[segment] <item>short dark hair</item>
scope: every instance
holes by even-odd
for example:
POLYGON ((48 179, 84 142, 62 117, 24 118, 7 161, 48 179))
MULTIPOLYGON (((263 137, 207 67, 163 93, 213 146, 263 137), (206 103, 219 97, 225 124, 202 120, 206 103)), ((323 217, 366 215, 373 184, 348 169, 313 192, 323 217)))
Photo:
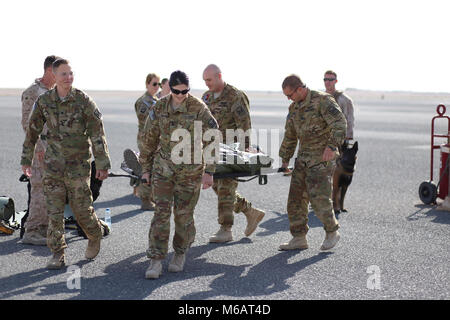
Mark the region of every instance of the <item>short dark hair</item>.
POLYGON ((305 85, 302 81, 298 75, 292 74, 285 78, 282 84, 282 89, 289 87, 293 89, 295 89, 301 87, 305 87, 305 85))
POLYGON ((167 78, 163 78, 161 81, 161 83, 162 85, 169 81, 167 78))
POLYGON ((178 70, 172 73, 169 80, 169 85, 171 88, 178 85, 183 84, 189 87, 189 78, 185 72, 178 70))
POLYGON ((69 62, 69 61, 65 59, 61 58, 58 59, 53 62, 52 67, 53 71, 55 71, 59 66, 63 64, 67 64, 68 66, 69 62))
POLYGON ((44 71, 48 69, 46 68, 52 67, 52 64, 57 60, 61 58, 54 55, 49 55, 51 56, 47 56, 44 62, 44 71))
POLYGON ((335 72, 331 70, 327 70, 325 73, 326 76, 326 74, 330 74, 333 75, 336 79, 337 77, 337 76, 336 72, 335 72))

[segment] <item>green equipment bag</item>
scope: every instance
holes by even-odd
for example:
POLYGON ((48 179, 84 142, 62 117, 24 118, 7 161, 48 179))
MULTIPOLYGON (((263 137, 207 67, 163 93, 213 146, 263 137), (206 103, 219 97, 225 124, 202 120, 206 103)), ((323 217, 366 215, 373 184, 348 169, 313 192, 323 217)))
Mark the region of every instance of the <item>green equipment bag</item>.
POLYGON ((247 173, 253 175, 257 175, 262 167, 266 167, 270 168, 273 161, 269 156, 259 151, 257 146, 253 151, 255 152, 247 152, 239 150, 239 143, 234 143, 229 145, 220 143, 220 150, 219 159, 216 168, 215 174, 230 173, 240 173, 238 172, 247 173))

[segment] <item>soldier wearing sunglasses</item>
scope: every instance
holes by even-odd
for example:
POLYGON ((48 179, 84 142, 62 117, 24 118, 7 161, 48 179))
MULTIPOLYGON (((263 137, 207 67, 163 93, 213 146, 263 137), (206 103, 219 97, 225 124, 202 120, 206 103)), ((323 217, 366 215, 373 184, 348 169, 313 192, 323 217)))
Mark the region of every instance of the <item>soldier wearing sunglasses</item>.
POLYGON ((287 210, 292 238, 289 242, 281 244, 279 250, 308 249, 308 244, 306 236, 308 229, 308 204, 310 203, 316 215, 323 224, 326 235, 320 250, 328 250, 334 247, 340 238, 339 225, 334 214, 331 197, 332 193, 332 176, 335 166, 334 160, 337 154, 338 147, 342 145, 345 138, 346 126, 345 117, 334 99, 328 94, 309 89, 297 75, 290 75, 282 82, 282 89, 285 96, 292 101, 286 121, 284 137, 279 151, 279 155, 283 162, 282 167, 287 167, 299 143, 299 147, 291 180, 287 206, 287 210))
MULTIPOLYGON (((223 139, 226 139, 226 131, 230 129, 234 130, 241 129, 245 132, 251 128, 251 123, 249 107, 249 101, 245 93, 228 84, 223 81, 221 71, 218 66, 211 64, 204 69, 203 78, 209 90, 203 94, 202 99, 207 105, 218 122, 223 139)), ((255 230, 265 214, 263 211, 252 207, 252 204, 246 199, 237 193, 238 182, 231 178, 214 181, 213 188, 218 197, 218 221, 220 225, 220 229, 208 241, 218 243, 228 242, 233 240, 232 233, 232 227, 234 223, 234 213, 244 212, 247 222, 247 226, 244 232, 245 236, 250 236, 255 230)), ((245 149, 250 148, 250 139, 246 136, 245 149)), ((238 141, 226 141, 227 145, 238 141)))
MULTIPOLYGON (((153 73, 147 75, 145 83, 146 87, 146 92, 136 101, 135 106, 135 110, 138 120, 138 128, 137 143, 139 152, 142 152, 143 135, 145 122, 150 110, 152 109, 158 100, 156 95, 160 86, 160 80, 159 76, 153 73)), ((151 189, 149 185, 145 184, 141 184, 137 187, 136 192, 142 202, 141 207, 142 210, 150 210, 154 209, 154 204, 151 199, 151 189)))
POLYGON ((171 208, 173 208, 175 227, 175 234, 172 242, 175 253, 169 264, 168 272, 179 272, 183 270, 187 251, 193 242, 196 234, 193 213, 199 197, 201 184, 204 189, 209 188, 213 182, 214 164, 206 164, 206 170, 203 161, 203 151, 211 142, 203 143, 203 148, 199 157, 192 141, 195 137, 194 130, 198 121, 201 125, 203 135, 209 129, 218 129, 218 124, 205 104, 199 99, 189 94, 189 78, 183 71, 176 71, 171 74, 169 82, 171 93, 157 102, 153 109, 149 113, 145 126, 145 139, 140 157, 143 169, 143 179, 152 181, 153 195, 156 206, 149 233, 149 248, 146 255, 152 260, 144 276, 148 279, 158 278, 162 273, 162 260, 167 256, 170 231, 171 208), (188 132, 191 139, 191 144, 187 144, 191 156, 188 163, 175 161, 172 153, 177 145, 186 141, 172 141, 173 135, 177 135, 180 131, 188 132), (202 163, 196 163, 197 156, 202 163))
POLYGON ((329 70, 325 72, 324 79, 324 84, 327 92, 333 96, 340 107, 347 121, 347 125, 346 140, 353 140, 354 116, 354 111, 353 102, 351 98, 342 91, 336 90, 335 86, 338 81, 337 79, 337 75, 333 70, 329 70))

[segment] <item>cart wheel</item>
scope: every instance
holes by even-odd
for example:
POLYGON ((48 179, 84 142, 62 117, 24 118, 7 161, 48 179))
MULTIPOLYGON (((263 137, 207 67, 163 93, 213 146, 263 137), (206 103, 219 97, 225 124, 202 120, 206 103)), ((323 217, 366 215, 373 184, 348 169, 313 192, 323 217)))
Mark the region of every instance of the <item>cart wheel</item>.
POLYGON ((419 189, 419 196, 422 202, 427 205, 436 202, 437 194, 437 187, 433 182, 425 181, 420 184, 419 189))

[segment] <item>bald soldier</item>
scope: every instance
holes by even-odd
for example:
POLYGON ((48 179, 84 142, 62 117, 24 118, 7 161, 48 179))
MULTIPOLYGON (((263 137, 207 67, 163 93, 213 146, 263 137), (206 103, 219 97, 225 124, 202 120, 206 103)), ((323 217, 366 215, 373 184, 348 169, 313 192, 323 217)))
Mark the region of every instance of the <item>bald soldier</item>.
MULTIPOLYGON (((249 105, 249 101, 245 93, 230 85, 224 82, 221 71, 218 66, 211 64, 204 69, 203 78, 209 90, 203 94, 202 99, 206 104, 217 121, 224 141, 228 144, 237 142, 236 136, 234 141, 227 141, 227 131, 235 131, 240 129, 245 132, 251 128, 251 123, 249 105)), ((234 216, 233 211, 237 213, 243 212, 247 221, 247 226, 245 232, 245 236, 249 236, 253 233, 265 214, 263 211, 252 207, 252 204, 243 197, 237 193, 238 182, 231 178, 214 180, 213 189, 218 197, 218 222, 221 226, 218 232, 210 238, 209 242, 227 242, 233 240, 232 233, 232 227, 234 223, 234 216)), ((250 148, 250 135, 245 136, 245 149, 250 148)))
POLYGON ((72 87, 74 77, 68 61, 64 59, 58 59, 53 63, 52 67, 56 82, 56 87, 39 96, 33 107, 30 117, 22 152, 21 163, 24 174, 28 176, 32 176, 31 165, 36 143, 45 125, 48 129, 46 141, 48 145, 44 157, 45 166, 43 183, 49 220, 47 235, 47 244, 53 254, 46 267, 50 269, 61 269, 65 264, 65 256, 64 251, 67 246, 64 236, 64 209, 67 197, 71 208, 78 223, 89 239, 85 255, 86 259, 93 259, 99 253, 103 227, 97 218, 92 205, 93 200, 90 188, 90 161, 92 148, 96 164, 96 179, 103 180, 107 178, 110 165, 110 160, 102 120, 102 115, 93 100, 83 92, 72 87))
MULTIPOLYGON (((43 131, 36 143, 36 146, 31 167, 32 175, 30 179, 31 188, 29 210, 28 217, 25 224, 25 231, 21 243, 26 244, 41 245, 45 246, 47 241, 46 237, 48 224, 48 220, 47 211, 43 189, 43 177, 44 163, 43 159, 46 147, 46 127, 45 125, 43 131)), ((35 80, 33 84, 24 91, 21 98, 22 104, 22 127, 25 133, 27 129, 30 115, 33 106, 38 97, 53 87, 55 83, 55 78, 52 69, 52 64, 58 57, 52 55, 46 57, 44 61, 44 73, 42 77, 35 80)))
POLYGON ((338 231, 339 225, 334 215, 331 197, 332 191, 332 184, 331 180, 338 148, 344 142, 346 131, 346 120, 340 108, 331 95, 308 89, 297 75, 290 75, 282 82, 282 89, 287 98, 293 102, 289 107, 289 113, 286 121, 284 137, 280 148, 279 155, 283 162, 282 167, 286 168, 295 151, 298 143, 300 144, 292 175, 288 199, 287 209, 290 226, 290 232, 293 237, 288 243, 284 243, 278 248, 282 250, 305 249, 309 246, 306 237, 308 230, 308 207, 309 201, 316 215, 323 224, 326 235, 320 250, 327 250, 333 248, 341 237, 338 231))

